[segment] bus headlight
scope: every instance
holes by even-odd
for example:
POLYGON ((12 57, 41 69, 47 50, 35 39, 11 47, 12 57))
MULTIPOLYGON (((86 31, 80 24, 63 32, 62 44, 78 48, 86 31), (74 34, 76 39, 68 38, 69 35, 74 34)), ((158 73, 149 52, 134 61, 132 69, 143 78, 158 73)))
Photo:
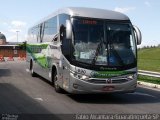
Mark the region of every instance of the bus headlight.
POLYGON ((84 75, 82 75, 78 74, 76 78, 83 80, 88 80, 90 78, 88 76, 84 75))
POLYGON ((89 77, 85 75, 83 75, 76 73, 71 73, 72 76, 78 79, 85 80, 89 80, 89 77))
POLYGON ((129 79, 134 79, 134 75, 130 75, 126 77, 129 79))
POLYGON ((88 80, 90 78, 88 76, 82 75, 81 79, 84 80, 88 80))
POLYGON ((132 75, 127 76, 127 79, 132 80, 136 79, 136 74, 132 74, 132 75))

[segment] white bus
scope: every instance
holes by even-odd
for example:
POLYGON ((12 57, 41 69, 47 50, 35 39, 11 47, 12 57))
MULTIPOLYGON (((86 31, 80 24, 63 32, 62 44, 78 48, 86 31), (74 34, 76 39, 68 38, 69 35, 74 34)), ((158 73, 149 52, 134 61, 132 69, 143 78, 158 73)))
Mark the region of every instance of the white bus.
POLYGON ((137 84, 137 45, 141 44, 141 33, 139 29, 135 26, 133 26, 129 18, 125 15, 121 13, 107 10, 90 8, 85 8, 72 7, 68 8, 65 8, 58 11, 45 18, 34 26, 30 28, 28 32, 27 49, 27 58, 28 66, 32 76, 36 74, 40 75, 45 78, 51 81, 54 85, 55 91, 60 92, 64 90, 70 93, 76 94, 87 93, 113 93, 118 92, 122 93, 134 92, 136 88, 137 84))

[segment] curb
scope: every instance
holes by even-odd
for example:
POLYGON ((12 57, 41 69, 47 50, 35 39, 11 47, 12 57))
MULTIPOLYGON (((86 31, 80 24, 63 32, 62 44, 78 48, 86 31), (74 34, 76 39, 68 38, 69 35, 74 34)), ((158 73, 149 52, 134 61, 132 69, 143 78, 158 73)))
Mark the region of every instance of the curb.
POLYGON ((146 82, 138 81, 137 83, 138 85, 142 85, 153 88, 156 88, 160 89, 160 85, 155 84, 146 82))

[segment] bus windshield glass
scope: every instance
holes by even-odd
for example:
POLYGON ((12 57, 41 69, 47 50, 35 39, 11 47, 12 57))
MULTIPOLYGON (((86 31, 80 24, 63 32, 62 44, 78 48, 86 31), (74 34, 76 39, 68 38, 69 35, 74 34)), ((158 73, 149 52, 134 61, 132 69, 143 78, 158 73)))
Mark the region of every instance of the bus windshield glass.
POLYGON ((75 19, 74 17, 73 22, 74 43, 73 58, 74 60, 78 62, 85 63, 93 65, 98 65, 114 67, 119 66, 125 66, 130 65, 136 63, 136 45, 134 37, 132 28, 130 23, 123 23, 115 22, 111 23, 104 20, 81 19, 75 19))

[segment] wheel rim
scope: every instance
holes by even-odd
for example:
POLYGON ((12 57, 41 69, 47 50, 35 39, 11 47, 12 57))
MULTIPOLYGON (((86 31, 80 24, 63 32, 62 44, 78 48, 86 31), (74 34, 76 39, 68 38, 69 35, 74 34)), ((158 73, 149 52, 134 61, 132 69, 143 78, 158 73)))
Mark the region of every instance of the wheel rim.
POLYGON ((57 90, 59 87, 57 83, 58 78, 57 75, 55 75, 54 80, 54 85, 57 90))

